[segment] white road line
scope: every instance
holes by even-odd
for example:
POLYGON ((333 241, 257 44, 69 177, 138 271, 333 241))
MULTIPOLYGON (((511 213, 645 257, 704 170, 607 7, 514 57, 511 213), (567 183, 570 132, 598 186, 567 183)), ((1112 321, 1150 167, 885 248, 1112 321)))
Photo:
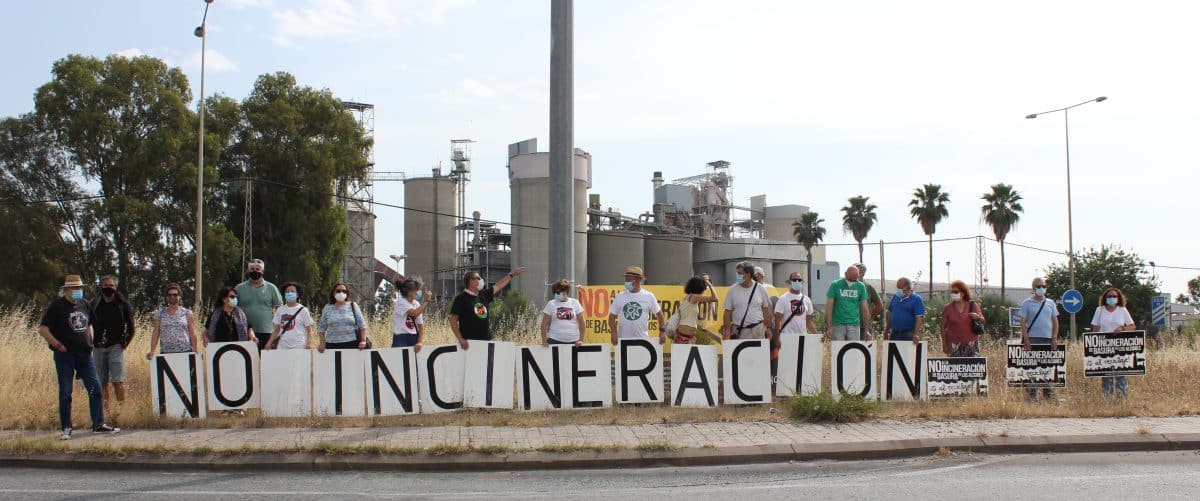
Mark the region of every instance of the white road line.
POLYGON ((1004 457, 993 457, 981 461, 970 463, 931 469, 897 473, 888 475, 894 477, 903 477, 916 476, 939 473, 976 467, 1003 461, 1009 459, 1004 457))

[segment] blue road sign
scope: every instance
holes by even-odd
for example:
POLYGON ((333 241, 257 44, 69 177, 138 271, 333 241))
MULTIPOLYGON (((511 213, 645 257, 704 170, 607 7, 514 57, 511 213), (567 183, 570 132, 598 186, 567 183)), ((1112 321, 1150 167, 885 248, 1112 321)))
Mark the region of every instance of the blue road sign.
POLYGON ((1167 296, 1151 296, 1151 305, 1153 324, 1157 326, 1166 326, 1167 308, 1167 296))
POLYGON ((1061 302, 1065 311, 1072 314, 1077 313, 1083 309, 1083 299, 1081 293, 1073 289, 1065 291, 1062 297, 1061 302))

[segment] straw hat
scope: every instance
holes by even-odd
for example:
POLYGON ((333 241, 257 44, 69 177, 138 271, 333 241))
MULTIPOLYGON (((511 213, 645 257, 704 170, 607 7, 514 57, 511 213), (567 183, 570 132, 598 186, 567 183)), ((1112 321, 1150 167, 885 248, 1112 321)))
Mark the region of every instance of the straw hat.
POLYGON ((638 277, 644 277, 643 271, 641 267, 637 266, 628 266, 625 271, 625 274, 634 275, 638 277))
POLYGON ((83 287, 84 285, 79 275, 65 275, 64 284, 59 288, 78 287, 83 287))

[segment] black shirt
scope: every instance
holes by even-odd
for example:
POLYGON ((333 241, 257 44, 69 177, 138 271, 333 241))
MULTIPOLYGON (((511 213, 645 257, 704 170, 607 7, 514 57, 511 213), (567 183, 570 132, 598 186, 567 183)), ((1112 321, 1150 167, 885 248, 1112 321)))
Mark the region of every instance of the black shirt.
MULTIPOLYGON (((66 347, 68 352, 86 355, 91 353, 92 349, 91 340, 87 333, 88 326, 92 324, 93 317, 87 304, 82 301, 72 303, 66 299, 59 297, 49 306, 39 325, 46 326, 55 339, 66 347)), ((51 347, 51 351, 56 351, 51 347)))
POLYGON ((234 318, 221 308, 219 316, 215 321, 216 323, 214 335, 214 342, 239 342, 239 336, 234 318))
POLYGON ((106 348, 117 345, 128 346, 132 338, 134 327, 131 309, 127 303, 119 299, 108 301, 101 299, 92 304, 95 346, 106 348))
POLYGON ((479 291, 478 296, 472 295, 465 290, 456 296, 450 312, 458 317, 461 335, 466 339, 490 341, 492 337, 489 328, 488 318, 490 311, 489 306, 493 299, 494 295, 493 287, 489 286, 479 291))

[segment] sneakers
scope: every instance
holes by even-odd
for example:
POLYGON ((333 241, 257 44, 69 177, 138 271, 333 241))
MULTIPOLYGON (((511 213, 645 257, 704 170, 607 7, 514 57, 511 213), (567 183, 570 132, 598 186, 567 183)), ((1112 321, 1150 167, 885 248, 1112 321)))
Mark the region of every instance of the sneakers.
POLYGON ((105 424, 97 427, 94 427, 92 431, 95 433, 104 434, 114 434, 118 433, 122 430, 105 424))
POLYGON ((60 436, 60 440, 68 440, 71 438, 72 432, 72 428, 68 427, 69 428, 63 428, 60 436))

